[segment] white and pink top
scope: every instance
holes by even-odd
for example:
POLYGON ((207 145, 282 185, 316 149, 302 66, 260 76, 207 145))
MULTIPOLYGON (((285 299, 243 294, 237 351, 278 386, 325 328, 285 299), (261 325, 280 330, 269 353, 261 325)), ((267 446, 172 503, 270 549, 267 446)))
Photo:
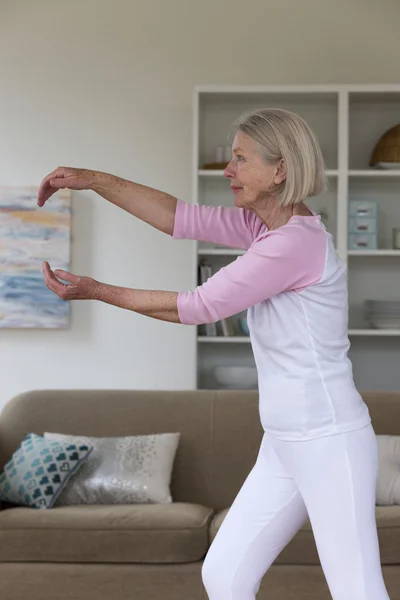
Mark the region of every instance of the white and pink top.
POLYGON ((248 309, 248 322, 252 346, 258 373, 261 423, 267 433, 284 440, 306 440, 362 428, 371 422, 368 409, 354 385, 351 361, 348 357, 348 305, 346 269, 336 254, 331 235, 326 230, 319 216, 293 216, 286 225, 272 231, 251 211, 243 209, 194 205, 178 200, 172 237, 182 239, 193 239, 245 250, 244 254, 218 272, 205 283, 191 292, 181 292, 178 296, 178 310, 181 323, 191 325, 214 322, 248 309))

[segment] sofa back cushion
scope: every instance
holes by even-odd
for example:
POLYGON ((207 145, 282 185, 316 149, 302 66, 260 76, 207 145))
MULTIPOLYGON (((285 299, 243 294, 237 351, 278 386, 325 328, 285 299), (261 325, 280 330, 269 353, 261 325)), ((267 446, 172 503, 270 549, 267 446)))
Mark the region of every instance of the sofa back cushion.
POLYGON ((0 417, 0 458, 1 468, 19 445, 26 434, 31 432, 41 435, 46 431, 68 434, 102 437, 141 435, 156 433, 181 432, 181 437, 175 461, 171 487, 173 500, 183 502, 193 502, 217 509, 225 507, 237 492, 255 458, 261 438, 256 392, 173 391, 69 390, 29 391, 14 398, 4 407, 0 417))
MULTIPOLYGON (((174 501, 197 503, 219 510, 229 507, 256 459, 262 435, 258 409, 258 393, 254 391, 184 391, 59 390, 55 391, 32 391, 16 397, 5 406, 0 416, 0 462, 1 468, 20 444, 26 433, 32 432, 41 435, 46 431, 99 437, 106 436, 142 435, 156 433, 181 432, 181 437, 175 461, 171 489, 174 501)), ((362 395, 369 406, 376 434, 400 435, 400 392, 368 392, 362 395)))
POLYGON ((400 435, 400 392, 392 391, 369 391, 362 393, 363 398, 369 408, 374 429, 376 434, 381 435, 400 435))

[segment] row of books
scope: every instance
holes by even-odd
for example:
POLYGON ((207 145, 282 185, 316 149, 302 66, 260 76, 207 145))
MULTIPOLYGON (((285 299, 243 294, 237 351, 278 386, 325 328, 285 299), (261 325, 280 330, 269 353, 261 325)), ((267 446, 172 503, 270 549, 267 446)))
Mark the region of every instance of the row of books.
MULTIPOLYGON (((233 337, 240 334, 233 318, 231 316, 214 323, 208 323, 200 327, 200 335, 205 335, 211 337, 223 336, 228 337, 233 337)), ((199 285, 204 284, 212 275, 212 266, 203 262, 199 266, 199 285)))

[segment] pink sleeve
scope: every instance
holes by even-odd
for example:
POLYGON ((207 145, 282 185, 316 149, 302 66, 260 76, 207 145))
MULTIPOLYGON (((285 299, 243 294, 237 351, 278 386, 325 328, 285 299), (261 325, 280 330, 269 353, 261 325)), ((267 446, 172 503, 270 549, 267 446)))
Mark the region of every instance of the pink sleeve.
POLYGON ((233 315, 284 291, 298 290, 318 282, 322 277, 326 259, 327 238, 324 230, 319 227, 305 225, 293 222, 283 228, 268 232, 264 238, 253 245, 247 253, 219 271, 204 284, 191 292, 182 292, 178 294, 178 310, 180 321, 184 324, 193 325, 214 322, 233 315))
POLYGON ((265 224, 252 212, 245 209, 199 205, 191 204, 178 200, 176 209, 174 227, 172 237, 178 239, 192 239, 245 250, 249 248, 258 235, 267 230, 265 224))

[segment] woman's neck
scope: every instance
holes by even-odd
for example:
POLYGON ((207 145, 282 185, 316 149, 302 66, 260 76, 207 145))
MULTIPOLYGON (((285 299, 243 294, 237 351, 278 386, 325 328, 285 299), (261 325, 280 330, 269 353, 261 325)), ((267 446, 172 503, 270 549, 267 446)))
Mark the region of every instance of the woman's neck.
POLYGON ((254 208, 254 211, 257 215, 265 224, 270 231, 286 225, 293 216, 311 216, 312 214, 310 210, 302 202, 298 204, 286 206, 280 206, 273 197, 269 197, 263 202, 262 206, 258 206, 254 208))

